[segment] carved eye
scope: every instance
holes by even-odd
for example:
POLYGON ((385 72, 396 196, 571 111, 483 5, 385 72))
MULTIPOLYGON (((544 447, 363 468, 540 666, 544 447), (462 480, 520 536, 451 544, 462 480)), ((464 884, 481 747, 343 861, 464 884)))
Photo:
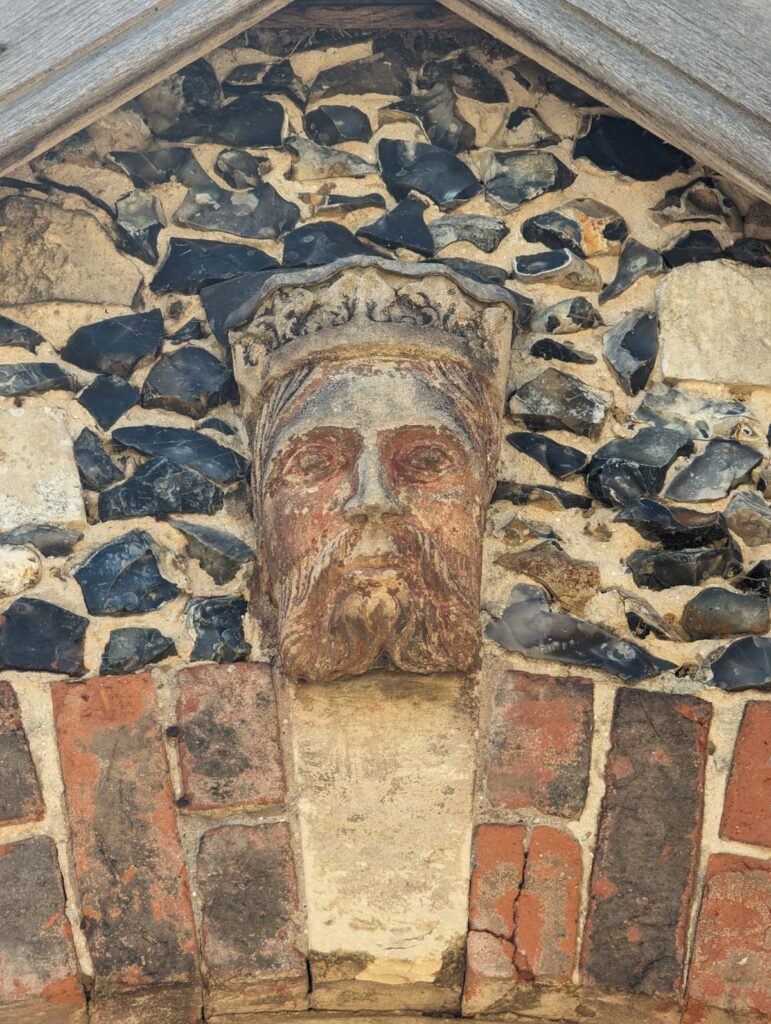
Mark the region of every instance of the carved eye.
POLYGON ((292 455, 284 470, 284 475, 308 483, 316 483, 328 478, 338 471, 345 464, 345 458, 342 452, 335 447, 328 444, 305 444, 292 455))
POLYGON ((456 465, 452 455, 446 448, 435 445, 421 445, 412 448, 399 457, 396 464, 399 475, 404 479, 410 482, 428 482, 441 476, 456 465))

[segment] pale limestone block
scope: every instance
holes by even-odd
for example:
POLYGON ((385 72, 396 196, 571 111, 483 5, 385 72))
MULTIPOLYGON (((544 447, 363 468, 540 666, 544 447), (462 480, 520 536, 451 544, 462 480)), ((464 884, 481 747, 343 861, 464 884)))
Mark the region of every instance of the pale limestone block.
POLYGON ((755 386, 771 386, 771 268, 754 268, 730 261, 720 260, 676 268, 657 287, 657 300, 660 329, 661 368, 665 379, 706 381, 755 386))
POLYGON ((39 581, 41 574, 40 560, 31 548, 19 545, 0 545, 0 597, 13 596, 23 592, 33 586, 39 581))

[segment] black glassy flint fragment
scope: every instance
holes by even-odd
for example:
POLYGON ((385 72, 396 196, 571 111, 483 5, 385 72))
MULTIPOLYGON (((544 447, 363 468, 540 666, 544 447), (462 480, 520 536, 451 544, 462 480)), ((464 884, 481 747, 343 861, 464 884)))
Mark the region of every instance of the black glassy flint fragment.
POLYGON ((133 674, 149 664, 154 664, 178 653, 172 639, 162 634, 158 629, 150 627, 127 627, 113 630, 103 651, 100 668, 100 674, 115 674, 122 675, 133 674))
MULTIPOLYGON (((532 318, 530 328, 534 331, 542 331, 552 334, 569 334, 603 325, 603 320, 589 300, 582 296, 575 297, 563 300, 539 311, 532 318)), ((597 360, 592 358, 592 362, 597 360)))
POLYGON ((757 594, 767 598, 771 598, 771 559, 766 559, 758 562, 745 574, 732 582, 737 589, 747 593, 757 594))
POLYGON ((386 205, 385 198, 379 193, 369 193, 358 196, 342 194, 333 194, 321 195, 317 193, 308 195, 308 199, 317 211, 331 211, 343 213, 359 209, 370 207, 385 209, 386 205))
POLYGON ((600 289, 601 279, 598 271, 590 264, 586 262, 568 249, 560 249, 515 256, 513 262, 514 276, 521 280, 528 281, 548 280, 568 288, 579 289, 600 289))
POLYGON ((707 438, 716 433, 727 434, 733 431, 743 419, 752 419, 750 410, 741 402, 688 394, 662 384, 656 384, 649 389, 635 412, 635 418, 661 426, 675 426, 690 433, 693 438, 707 438))
POLYGON ((554 360, 570 363, 581 364, 591 364, 596 363, 597 359, 594 355, 576 349, 570 344, 556 341, 550 338, 542 338, 533 343, 530 348, 530 355, 536 358, 541 358, 549 361, 554 360))
POLYGON ((289 135, 284 143, 284 148, 296 157, 288 174, 289 179, 302 181, 346 177, 361 178, 376 173, 375 165, 354 154, 339 148, 321 146, 309 140, 296 135, 289 135))
POLYGON ((75 571, 74 576, 81 588, 88 611, 94 615, 114 615, 140 613, 156 609, 179 594, 178 588, 162 576, 152 546, 152 537, 140 530, 134 530, 100 547, 75 571))
POLYGON ((172 237, 167 253, 151 284, 151 289, 157 293, 175 292, 188 295, 198 293, 203 287, 247 273, 258 272, 277 267, 278 263, 260 249, 252 246, 207 239, 195 239, 172 237))
POLYGON ((23 348, 30 352, 35 352, 41 343, 45 340, 41 334, 31 328, 5 316, 0 316, 0 346, 14 346, 23 348))
POLYGON ((481 283, 502 285, 507 279, 509 275, 505 268, 490 264, 457 257, 445 257, 434 261, 444 265, 481 283))
POLYGON ((83 487, 90 490, 100 491, 121 479, 124 474, 112 461, 104 450, 97 434, 88 428, 84 428, 73 444, 73 453, 83 487))
POLYGON ((322 221, 300 227, 288 233, 284 241, 283 266, 296 268, 320 266, 348 256, 363 255, 373 255, 373 250, 357 239, 347 228, 342 225, 322 221))
POLYGON ((323 70, 318 74, 311 87, 307 102, 312 103, 339 95, 354 95, 375 94, 393 96, 403 96, 410 93, 411 83, 408 71, 398 56, 393 53, 379 53, 367 58, 350 62, 323 70))
POLYGON ((638 498, 655 495, 661 491, 668 468, 678 456, 692 450, 692 442, 688 433, 672 428, 651 428, 643 428, 635 436, 611 441, 597 450, 590 461, 586 475, 587 487, 592 495, 607 505, 623 507, 638 498))
POLYGON ((742 565, 738 549, 730 544, 724 547, 696 548, 685 550, 637 550, 627 557, 626 564, 632 573, 636 585, 658 591, 678 586, 698 586, 706 579, 716 576, 729 578, 741 571, 742 565))
POLYGON ((241 149, 228 148, 221 151, 216 158, 214 169, 228 185, 237 190, 250 188, 258 185, 271 166, 270 158, 262 156, 255 156, 241 149))
POLYGON ((696 548, 716 544, 727 544, 730 540, 726 522, 720 512, 702 512, 694 509, 680 508, 670 508, 654 498, 640 498, 628 504, 617 513, 615 519, 632 527, 644 538, 661 544, 668 549, 696 548))
POLYGON ((539 150, 516 151, 491 153, 485 158, 483 177, 486 190, 491 201, 507 210, 515 209, 524 203, 545 193, 567 188, 575 179, 575 174, 552 154, 539 150))
POLYGON ((250 304, 247 297, 258 295, 263 284, 275 271, 269 270, 262 272, 252 273, 226 280, 202 289, 200 295, 210 328, 218 342, 225 347, 228 343, 228 330, 240 326, 247 321, 254 311, 254 303, 250 304))
POLYGON ((529 432, 514 432, 507 434, 507 439, 516 449, 532 458, 559 480, 565 479, 583 470, 589 457, 583 452, 575 448, 557 443, 547 436, 529 432))
POLYGON ((634 643, 618 637, 597 625, 571 616, 551 612, 544 593, 539 587, 527 584, 519 584, 513 588, 509 603, 499 619, 491 621, 486 627, 485 634, 508 650, 520 653, 527 657, 551 660, 566 664, 588 665, 602 669, 629 682, 634 682, 657 675, 674 668, 674 664, 655 657, 634 643))
POLYGON ((527 427, 534 430, 564 429, 580 435, 596 439, 599 435, 606 417, 610 403, 606 397, 590 388, 577 378, 551 366, 521 386, 516 392, 510 403, 510 413, 514 419, 520 421, 527 427))
POLYGON ((10 397, 44 393, 53 390, 77 391, 80 386, 74 377, 57 363, 47 362, 25 362, 0 365, 0 396, 10 397))
POLYGON ((603 355, 613 375, 625 393, 633 396, 639 393, 646 385, 655 364, 659 349, 658 321, 656 315, 638 310, 629 314, 605 334, 603 341, 603 355))
POLYGON ((584 107, 588 108, 604 106, 603 102, 593 97, 575 85, 544 69, 539 69, 542 81, 547 90, 565 102, 577 107, 584 107))
POLYGON ((434 245, 433 238, 423 218, 427 203, 415 197, 409 196, 401 201, 390 211, 371 224, 361 227, 355 235, 392 250, 406 248, 426 257, 431 257, 434 253, 434 245))
POLYGON ((270 183, 264 181, 254 188, 244 191, 234 192, 221 188, 212 181, 204 185, 192 187, 173 217, 175 223, 182 226, 227 233, 246 238, 263 239, 273 239, 292 229, 299 219, 300 211, 297 205, 284 199, 270 183))
POLYGON ((285 96, 302 109, 306 98, 306 89, 303 82, 294 72, 290 62, 287 60, 272 64, 258 62, 236 66, 222 82, 224 96, 241 96, 247 94, 261 93, 285 96))
POLYGON ((207 436, 191 429, 150 425, 119 428, 112 433, 113 442, 123 446, 133 448, 145 455, 162 456, 168 461, 177 463, 197 471, 215 483, 226 484, 245 478, 248 467, 247 459, 231 449, 219 444, 207 436))
POLYGON ((546 485, 536 485, 522 484, 512 481, 498 481, 492 499, 493 501, 506 500, 515 505, 524 505, 536 501, 543 496, 548 496, 555 505, 567 509, 575 508, 584 509, 590 508, 592 504, 591 498, 559 488, 546 485))
POLYGON ((217 584, 221 585, 232 580, 242 565, 251 561, 254 556, 252 549, 235 535, 204 525, 171 519, 169 524, 184 534, 187 540, 187 549, 190 556, 196 559, 217 584))
POLYGON ((762 454, 752 447, 733 440, 719 438, 709 442, 703 452, 693 458, 672 480, 666 491, 666 497, 674 501, 712 501, 722 499, 735 487, 748 480, 751 472, 762 460, 762 454))
POLYGON ((109 428, 130 408, 136 404, 139 398, 139 390, 122 378, 111 374, 100 374, 78 396, 78 401, 93 417, 103 429, 109 428))
POLYGON ((222 144, 233 147, 268 148, 281 146, 285 114, 281 104, 250 92, 215 111, 181 118, 164 131, 159 133, 159 137, 169 141, 179 141, 183 140, 222 144))
POLYGON ((188 605, 187 616, 196 636, 194 648, 191 657, 193 661, 213 661, 219 663, 226 663, 245 660, 251 651, 251 647, 245 640, 243 628, 243 616, 246 610, 246 602, 243 598, 227 597, 196 598, 188 605))
POLYGON ((136 188, 148 188, 155 185, 168 183, 174 179, 189 186, 204 184, 210 179, 188 147, 153 147, 143 151, 112 151, 109 156, 131 179, 136 188))
POLYGON ((24 671, 39 671, 63 673, 72 676, 82 675, 85 670, 83 659, 84 641, 88 620, 49 602, 33 598, 22 597, 16 600, 0 617, 0 668, 24 671))
POLYGON ((467 241, 485 253, 492 253, 510 231, 502 219, 481 215, 460 215, 450 215, 433 220, 429 226, 434 242, 435 251, 439 251, 449 245, 459 241, 467 241))
POLYGON ((209 333, 204 320, 197 318, 191 318, 176 331, 168 335, 168 340, 173 344, 178 344, 193 340, 200 340, 206 337, 209 333))
POLYGON ((204 429, 213 430, 226 435, 231 436, 236 435, 237 431, 235 427, 218 417, 211 417, 201 421, 197 426, 202 430, 204 429))
POLYGON ((82 532, 69 530, 50 524, 26 524, 0 534, 0 545, 20 545, 29 544, 33 546, 45 557, 62 557, 71 553, 75 546, 84 537, 82 532))
POLYGON ((127 378, 139 363, 155 356, 160 348, 164 334, 163 318, 158 308, 147 312, 123 315, 78 328, 70 337, 60 354, 63 359, 83 369, 96 373, 114 374, 127 378))
POLYGON ((368 117, 363 111, 351 106, 329 104, 320 106, 306 114, 304 120, 306 133, 311 140, 320 145, 332 146, 342 142, 353 141, 368 142, 372 135, 372 128, 368 117))
POLYGON ((159 233, 166 223, 165 215, 160 201, 149 192, 135 191, 117 200, 116 207, 117 241, 120 249, 151 265, 156 264, 158 257, 158 249, 157 244, 159 233))
POLYGON ((771 240, 756 238, 742 238, 725 249, 722 254, 724 258, 730 259, 758 268, 771 267, 771 240))
POLYGON ((426 91, 414 94, 379 110, 379 126, 405 120, 412 121, 420 126, 431 143, 450 153, 473 148, 476 136, 475 130, 460 114, 457 107, 454 94, 446 84, 439 82, 426 91))
POLYGON ((693 164, 693 160, 685 154, 630 120, 612 115, 601 114, 590 116, 587 133, 575 140, 573 158, 585 157, 602 170, 618 173, 636 180, 653 181, 678 171, 688 171, 693 164))
POLYGON ((690 263, 709 261, 720 258, 722 254, 722 247, 716 237, 708 230, 689 231, 675 240, 672 245, 661 252, 666 267, 674 268, 690 263))
POLYGON ((486 68, 463 51, 458 55, 442 61, 430 61, 423 66, 418 76, 416 84, 422 89, 427 89, 438 83, 446 83, 459 95, 484 103, 508 103, 508 96, 501 82, 486 68))
POLYGON ((625 243, 620 256, 614 278, 600 293, 598 301, 602 304, 616 297, 625 291, 640 278, 644 276, 655 276, 664 272, 664 264, 662 256, 655 250, 630 237, 625 243))
POLYGON ((211 65, 205 59, 200 58, 178 70, 139 96, 136 102, 153 131, 160 131, 172 121, 183 116, 204 115, 217 109, 221 101, 221 93, 218 79, 211 65))
POLYGON ((481 185, 468 166, 452 154, 429 144, 381 138, 377 148, 379 165, 383 179, 388 189, 396 199, 403 199, 412 190, 425 194, 443 210, 451 209, 481 192, 481 185))
POLYGON ((100 519, 107 520, 149 516, 162 516, 172 513, 192 513, 211 514, 223 507, 223 492, 200 473, 185 466, 156 455, 138 468, 131 478, 99 494, 98 506, 100 519))
POLYGON ((629 232, 623 217, 610 208, 592 199, 577 199, 556 209, 539 214, 524 221, 521 228, 522 236, 526 241, 543 245, 551 249, 567 248, 582 258, 606 252, 616 251, 629 232))
POLYGON ((709 683, 730 693, 749 689, 768 689, 771 685, 771 638, 754 636, 742 638, 731 643, 708 659, 710 676, 709 683))
POLYGON ((681 619, 683 627, 691 640, 718 638, 746 634, 765 634, 769 627, 769 611, 768 602, 762 598, 717 587, 708 587, 698 593, 684 607, 681 619))
POLYGON ((232 370, 206 350, 198 347, 188 346, 161 357, 146 377, 142 390, 142 405, 146 408, 159 408, 195 418, 199 418, 212 408, 237 398, 237 390, 232 370))

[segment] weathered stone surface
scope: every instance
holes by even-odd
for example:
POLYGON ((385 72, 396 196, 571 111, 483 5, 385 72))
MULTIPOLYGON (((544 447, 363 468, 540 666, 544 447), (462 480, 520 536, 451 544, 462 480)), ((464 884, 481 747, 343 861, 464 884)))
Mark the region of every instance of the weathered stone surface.
POLYGON ((10 397, 41 394, 53 390, 77 391, 80 386, 70 373, 57 363, 49 362, 23 362, 0 365, 0 397, 10 397))
POLYGON ((525 847, 526 828, 522 826, 482 824, 477 827, 474 838, 471 882, 469 900, 469 927, 474 931, 485 932, 512 941, 515 931, 515 913, 516 899, 522 880, 525 864, 525 847))
POLYGON ((603 170, 617 173, 636 180, 647 181, 657 180, 676 171, 688 171, 693 164, 693 160, 684 153, 659 138, 646 129, 630 120, 610 114, 598 114, 591 117, 585 134, 576 139, 573 151, 574 158, 584 157, 603 170))
POLYGON ((378 160, 382 177, 391 194, 398 200, 406 197, 412 189, 427 196, 443 210, 450 210, 481 192, 481 185, 468 166, 452 154, 438 147, 423 143, 383 139, 377 144, 378 160))
POLYGON ((735 745, 731 770, 725 797, 720 832, 724 838, 763 846, 771 847, 771 818, 767 812, 771 802, 771 703, 756 701, 751 701, 746 704, 735 745))
POLYGON ((735 202, 721 192, 713 178, 709 177, 699 177, 684 185, 667 190, 663 199, 652 208, 654 219, 662 223, 697 221, 712 221, 725 224, 733 231, 741 231, 742 219, 735 202))
POLYGON ((214 1022, 266 1010, 298 1010, 308 1006, 308 981, 300 918, 300 905, 289 828, 285 822, 256 825, 226 825, 211 829, 201 837, 197 860, 197 876, 203 904, 203 955, 209 972, 204 1009, 207 1019, 214 1022))
POLYGON ((10 682, 0 681, 0 823, 7 825, 41 820, 44 815, 44 806, 39 781, 22 721, 17 697, 10 682))
POLYGON ((232 580, 242 565, 254 559, 254 553, 250 547, 233 534, 201 524, 172 519, 169 523, 184 534, 187 539, 187 550, 189 555, 200 562, 203 569, 220 585, 232 580))
POLYGON ((530 577, 545 586, 551 595, 558 600, 563 607, 572 612, 581 614, 587 601, 596 595, 601 589, 600 572, 595 563, 570 557, 554 541, 545 541, 523 551, 505 552, 495 559, 495 564, 530 577))
POLYGON ((5 316, 0 316, 0 346, 14 346, 23 348, 33 354, 44 340, 43 336, 31 328, 5 316))
POLYGON ((513 418, 522 422, 525 427, 532 430, 564 429, 580 435, 595 439, 599 436, 611 403, 608 396, 587 386, 576 377, 550 367, 521 386, 509 402, 509 411, 513 418))
POLYGON ((205 349, 194 346, 187 346, 160 358, 148 374, 143 385, 141 401, 144 408, 159 408, 195 418, 201 418, 212 408, 234 399, 238 394, 231 369, 205 349))
POLYGON ((193 513, 210 514, 222 508, 224 497, 222 490, 200 473, 180 463, 161 456, 154 456, 138 468, 130 478, 100 493, 98 504, 99 517, 103 520, 120 519, 148 516, 161 516, 173 513, 189 514, 193 513))
POLYGON ((706 661, 707 678, 710 683, 728 692, 735 692, 753 688, 766 689, 771 687, 771 638, 764 636, 748 636, 735 641, 713 653, 706 661))
POLYGON ((315 180, 344 177, 361 178, 377 172, 375 165, 353 154, 331 147, 321 145, 293 134, 285 140, 285 148, 296 157, 291 166, 291 178, 298 181, 315 180))
POLYGON ((586 934, 582 954, 582 973, 586 984, 650 995, 680 993, 690 904, 697 865, 702 815, 702 795, 711 709, 709 704, 693 697, 622 688, 617 692, 605 778, 606 786, 592 875, 586 934))
POLYGON ((731 435, 741 422, 752 418, 749 409, 742 402, 689 394, 663 384, 654 384, 649 388, 635 413, 636 418, 660 426, 673 426, 686 431, 694 438, 731 435))
POLYGON ((677 380, 698 380, 771 387, 771 361, 766 327, 771 319, 771 269, 756 269, 721 260, 698 266, 685 266, 667 275, 657 290, 657 304, 660 324, 661 366, 665 378, 677 380))
POLYGON ((707 587, 692 598, 683 609, 681 622, 689 637, 694 640, 709 638, 729 637, 744 634, 764 634, 770 628, 768 602, 761 598, 717 587, 707 587))
POLYGON ((286 797, 286 786, 280 746, 276 702, 270 666, 266 664, 232 664, 225 666, 202 665, 184 669, 177 674, 178 696, 176 708, 180 764, 184 796, 190 809, 195 811, 223 807, 269 806, 282 803, 286 797))
POLYGON ((373 207, 380 209, 385 209, 386 203, 384 196, 378 192, 373 192, 362 195, 351 195, 340 193, 324 194, 318 193, 305 193, 300 197, 312 206, 314 210, 336 216, 344 216, 351 211, 373 207))
POLYGON ((277 267, 278 262, 258 248, 241 244, 207 239, 195 239, 171 237, 165 258, 151 282, 151 289, 158 294, 172 292, 187 294, 194 294, 209 285, 248 273, 258 272, 277 267))
POLYGON ((0 548, 0 597, 11 597, 26 591, 39 582, 42 572, 40 561, 36 553, 25 546, 2 544, 0 548))
POLYGON ((243 617, 246 611, 246 601, 239 597, 213 597, 196 599, 190 602, 187 609, 187 616, 189 623, 195 634, 195 642, 191 657, 193 661, 213 661, 219 663, 243 661, 248 657, 252 647, 245 640, 243 626, 243 617))
POLYGON ((365 112, 355 107, 331 104, 322 104, 304 115, 304 123, 306 132, 311 140, 320 145, 331 146, 348 141, 358 141, 367 142, 371 138, 372 130, 369 118, 365 112))
POLYGON ((115 374, 125 378, 129 377, 138 364, 147 362, 157 354, 163 339, 163 318, 160 310, 155 309, 148 312, 115 317, 81 327, 72 334, 61 353, 63 359, 83 369, 98 373, 115 374))
POLYGON ((86 1024, 85 990, 78 975, 70 925, 65 915, 65 899, 54 841, 46 835, 0 846, 0 1019, 10 1024, 86 1024))
POLYGON ((645 387, 655 364, 659 349, 658 328, 655 315, 636 310, 626 316, 605 334, 603 340, 603 355, 608 366, 624 392, 630 395, 636 395, 645 387))
POLYGON ((567 288, 579 290, 598 290, 601 286, 601 280, 598 270, 568 249, 563 248, 544 251, 539 253, 514 256, 513 267, 514 274, 519 280, 532 283, 543 280, 555 283, 567 288))
POLYGON ((759 493, 751 491, 741 491, 734 495, 725 510, 725 518, 732 532, 743 540, 748 546, 752 547, 771 544, 771 506, 759 493))
POLYGON ((680 642, 687 642, 688 636, 678 623, 672 620, 672 616, 665 617, 659 613, 653 605, 637 594, 620 590, 618 592, 622 599, 627 623, 631 632, 635 637, 644 638, 652 634, 659 639, 680 642))
POLYGON ((493 252, 510 231, 505 222, 498 218, 481 215, 459 214, 438 218, 431 222, 429 228, 437 252, 457 241, 467 241, 485 253, 493 252))
MULTIPOLYGON (((603 320, 588 300, 582 296, 563 300, 535 313, 531 319, 529 326, 532 331, 543 331, 550 334, 568 334, 602 325, 603 320)), ((588 357, 590 362, 596 362, 596 357, 588 357)), ((579 362, 583 360, 566 360, 579 362)))
POLYGON ((65 210, 51 203, 14 194, 0 201, 0 277, 3 281, 0 305, 15 305, 51 301, 78 302, 130 306, 141 282, 141 274, 131 260, 117 251, 106 231, 91 214, 78 210, 65 210))
POLYGON ((61 673, 78 677, 84 672, 83 654, 87 619, 46 601, 35 598, 20 597, 0 617, 0 668, 61 673))
POLYGON ((127 627, 112 630, 102 655, 100 670, 101 675, 124 675, 137 672, 148 665, 177 654, 176 646, 172 640, 153 627, 127 627))
POLYGON ((219 444, 208 436, 191 429, 148 425, 120 428, 113 433, 113 440, 120 445, 133 448, 144 454, 160 456, 167 460, 195 470, 213 482, 227 484, 245 477, 248 465, 245 459, 232 449, 219 444))
POLYGON ((663 486, 667 471, 678 456, 692 450, 692 442, 689 434, 678 429, 649 427, 641 430, 634 436, 621 438, 610 441, 597 450, 591 458, 586 476, 587 488, 597 499, 608 505, 623 507, 639 498, 658 494, 663 486))
POLYGON ((104 449, 97 434, 89 428, 84 428, 74 443, 73 452, 83 488, 96 491, 100 491, 124 477, 123 471, 116 466, 104 449))
POLYGON ((103 429, 108 429, 130 408, 136 404, 139 398, 140 390, 121 377, 110 374, 103 374, 96 377, 78 396, 78 401, 94 418, 103 429))
POLYGON ((548 192, 564 189, 574 181, 575 175, 553 154, 540 150, 498 152, 483 150, 480 159, 480 169, 490 201, 506 210, 514 210, 529 200, 548 192))
POLYGON ((202 997, 196 969, 196 943, 186 870, 178 835, 172 791, 160 729, 155 689, 149 675, 95 678, 81 685, 54 684, 52 694, 76 877, 84 919, 84 930, 95 969, 95 981, 90 1008, 91 1019, 99 1024, 116 1021, 141 1022, 143 1009, 161 1024, 195 1024, 199 1019, 202 997))
POLYGON ((644 276, 654 276, 663 273, 664 265, 662 257, 656 250, 644 245, 633 238, 629 238, 625 243, 619 258, 615 276, 601 291, 598 298, 600 304, 607 302, 621 294, 639 279, 644 276))
POLYGON ((133 530, 99 548, 73 573, 81 588, 89 613, 96 615, 115 615, 140 613, 156 609, 179 594, 178 588, 161 574, 152 544, 152 539, 145 531, 133 530))
POLYGON ((694 502, 718 500, 726 496, 732 489, 748 480, 751 472, 762 460, 762 454, 755 448, 730 439, 716 439, 709 442, 703 451, 697 455, 674 476, 666 491, 666 496, 669 500, 694 502))
POLYGON ((441 263, 460 273, 484 284, 494 284, 501 285, 505 282, 509 275, 507 270, 498 266, 458 257, 444 257, 435 261, 441 263))
POLYGON ((522 236, 526 241, 544 245, 551 249, 567 248, 582 258, 608 253, 618 253, 628 233, 628 228, 623 218, 613 209, 593 199, 579 198, 554 209, 525 220, 522 225, 522 236))

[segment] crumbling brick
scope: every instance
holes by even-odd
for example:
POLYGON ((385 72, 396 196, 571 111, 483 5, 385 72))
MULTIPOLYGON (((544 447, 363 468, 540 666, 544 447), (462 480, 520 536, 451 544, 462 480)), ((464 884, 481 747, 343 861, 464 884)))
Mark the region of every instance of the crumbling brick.
POLYGON ((0 681, 0 824, 23 823, 40 820, 44 817, 44 806, 39 782, 23 726, 17 697, 10 683, 6 681, 0 681))
POLYGON ((771 847, 771 703, 751 700, 745 708, 735 747, 732 767, 726 794, 721 825, 721 835, 728 839, 771 847))

